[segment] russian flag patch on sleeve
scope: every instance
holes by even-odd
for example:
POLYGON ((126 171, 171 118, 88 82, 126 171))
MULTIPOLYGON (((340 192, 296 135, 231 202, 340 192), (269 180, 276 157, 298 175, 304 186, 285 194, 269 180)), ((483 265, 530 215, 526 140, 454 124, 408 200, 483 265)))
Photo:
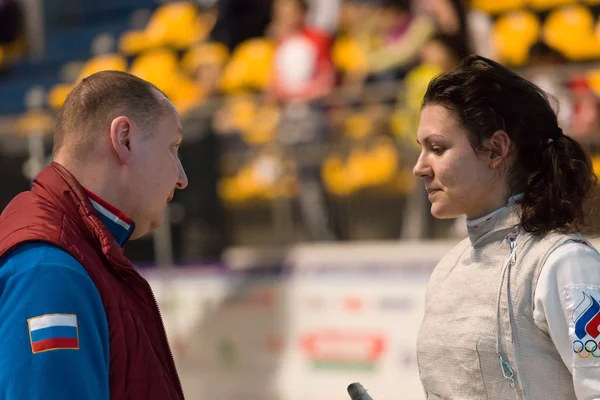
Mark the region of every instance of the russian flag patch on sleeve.
POLYGON ((64 349, 79 350, 78 324, 76 314, 48 314, 27 319, 32 352, 36 353, 54 350, 60 350, 64 349))

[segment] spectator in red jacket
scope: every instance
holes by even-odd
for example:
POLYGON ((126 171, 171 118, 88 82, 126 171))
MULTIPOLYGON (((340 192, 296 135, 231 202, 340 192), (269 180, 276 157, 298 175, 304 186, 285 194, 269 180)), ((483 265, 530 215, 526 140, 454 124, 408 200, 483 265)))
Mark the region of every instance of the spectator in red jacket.
POLYGON ((309 10, 306 0, 277 0, 274 5, 273 20, 271 27, 271 34, 275 37, 277 42, 274 60, 274 87, 276 96, 283 102, 305 102, 320 98, 328 94, 333 88, 335 81, 335 74, 330 55, 331 47, 331 35, 321 29, 306 25, 306 17, 309 10))

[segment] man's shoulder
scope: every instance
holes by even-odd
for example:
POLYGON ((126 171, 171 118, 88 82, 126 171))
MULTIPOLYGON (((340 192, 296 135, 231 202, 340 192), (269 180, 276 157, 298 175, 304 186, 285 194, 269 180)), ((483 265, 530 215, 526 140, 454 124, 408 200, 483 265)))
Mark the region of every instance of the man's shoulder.
POLYGON ((54 243, 59 243, 61 234, 65 220, 64 215, 64 211, 47 200, 30 192, 23 192, 18 195, 9 203, 0 216, 0 257, 4 258, 4 251, 11 251, 14 247, 22 242, 33 241, 39 240, 54 243))
POLYGON ((70 269, 79 272, 83 270, 82 266, 70 253, 63 249, 47 242, 38 241, 36 242, 29 242, 18 245, 0 258, 0 277, 10 275, 43 266, 50 266, 70 269))

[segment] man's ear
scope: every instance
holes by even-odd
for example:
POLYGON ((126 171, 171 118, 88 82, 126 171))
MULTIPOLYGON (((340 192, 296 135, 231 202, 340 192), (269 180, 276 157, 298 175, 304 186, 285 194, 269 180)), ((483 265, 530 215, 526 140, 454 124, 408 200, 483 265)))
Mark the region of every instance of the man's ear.
POLYGON ((494 169, 498 168, 505 162, 509 155, 512 144, 512 140, 505 131, 501 130, 497 130, 488 140, 487 138, 485 147, 489 149, 490 153, 489 155, 490 163, 490 167, 494 169))
POLYGON ((122 164, 128 164, 131 153, 131 138, 132 122, 127 116, 119 116, 112 121, 110 127, 110 136, 113 149, 120 160, 122 164))

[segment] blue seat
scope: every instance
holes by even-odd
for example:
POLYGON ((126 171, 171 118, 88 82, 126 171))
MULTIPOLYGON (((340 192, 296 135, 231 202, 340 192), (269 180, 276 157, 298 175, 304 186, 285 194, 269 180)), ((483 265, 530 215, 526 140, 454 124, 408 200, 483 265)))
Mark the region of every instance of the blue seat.
POLYGON ((25 97, 31 88, 35 86, 40 86, 47 90, 50 88, 55 81, 50 79, 40 79, 33 77, 34 78, 6 82, 0 83, 0 115, 20 114, 26 110, 25 97))

